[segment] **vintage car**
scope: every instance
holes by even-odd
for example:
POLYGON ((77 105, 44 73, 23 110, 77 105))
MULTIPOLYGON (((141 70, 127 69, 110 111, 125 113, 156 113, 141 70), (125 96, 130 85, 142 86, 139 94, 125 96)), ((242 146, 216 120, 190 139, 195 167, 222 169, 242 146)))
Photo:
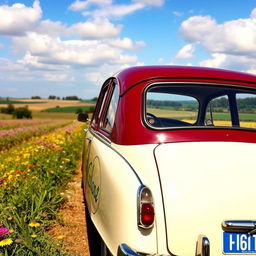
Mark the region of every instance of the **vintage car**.
MULTIPOLYGON (((145 66, 129 68, 111 77, 103 84, 94 113, 85 132, 82 172, 83 176, 82 181, 86 205, 88 234, 91 256, 106 255, 130 256, 155 255, 204 256, 219 256, 223 254, 256 254, 256 76, 238 72, 216 69, 193 67, 161 66, 145 66)), ((80 113, 77 120, 87 122, 89 116, 80 113)))

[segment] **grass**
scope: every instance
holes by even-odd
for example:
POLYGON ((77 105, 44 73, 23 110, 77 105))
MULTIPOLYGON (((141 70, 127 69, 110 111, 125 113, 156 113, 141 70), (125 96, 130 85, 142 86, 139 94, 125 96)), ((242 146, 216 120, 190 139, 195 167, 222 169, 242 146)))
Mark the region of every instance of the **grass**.
POLYGON ((54 222, 58 213, 60 205, 65 200, 62 196, 62 191, 66 188, 67 184, 71 179, 77 168, 77 164, 80 157, 82 144, 81 135, 82 130, 80 126, 73 125, 62 129, 58 129, 56 132, 32 139, 25 144, 13 148, 8 152, 1 154, 0 159, 0 227, 2 231, 0 235, 0 255, 19 256, 55 256, 67 255, 62 245, 61 241, 55 242, 46 233, 50 224, 54 222))

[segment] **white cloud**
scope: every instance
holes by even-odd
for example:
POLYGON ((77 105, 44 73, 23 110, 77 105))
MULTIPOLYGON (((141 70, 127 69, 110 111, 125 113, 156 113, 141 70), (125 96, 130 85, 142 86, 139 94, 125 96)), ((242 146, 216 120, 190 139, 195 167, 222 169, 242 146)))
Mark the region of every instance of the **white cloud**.
POLYGON ((239 19, 226 22, 222 24, 218 24, 212 17, 208 16, 195 16, 191 17, 182 23, 180 30, 181 35, 185 40, 185 41, 193 43, 198 42, 204 46, 209 52, 214 53, 224 53, 238 55, 255 55, 256 49, 256 20, 254 16, 256 12, 255 9, 252 12, 251 17, 246 19, 239 19))
POLYGON ((70 10, 75 11, 81 11, 89 7, 94 5, 101 6, 105 6, 110 5, 112 4, 112 0, 88 0, 84 1, 76 0, 76 1, 72 3, 69 7, 70 10))
POLYGON ((68 82, 66 81, 70 82, 71 82, 75 80, 74 77, 69 77, 69 75, 67 74, 51 73, 45 73, 44 75, 43 73, 43 78, 44 76, 45 80, 49 81, 58 82, 65 82, 63 81, 68 82))
POLYGON ((17 3, 10 6, 4 5, 0 6, 0 15, 1 19, 0 26, 0 34, 5 35, 21 35, 25 33, 25 32, 34 28, 37 24, 40 19, 42 14, 42 10, 41 10, 39 1, 35 0, 33 4, 33 7, 26 7, 25 5, 17 3))
POLYGON ((86 16, 98 17, 109 18, 120 18, 126 15, 134 13, 136 11, 146 7, 147 6, 154 6, 159 7, 163 5, 164 4, 164 0, 133 0, 133 3, 129 4, 113 4, 113 0, 89 0, 85 1, 77 0, 76 1, 72 3, 69 7, 70 10, 75 11, 83 11, 83 15, 86 16))
POLYGON ((177 59, 189 59, 194 57, 193 53, 194 53, 195 48, 194 45, 190 44, 188 44, 186 45, 180 49, 180 50, 175 57, 177 59))
POLYGON ((126 55, 120 50, 110 45, 105 42, 96 40, 85 41, 79 40, 69 40, 63 41, 58 37, 51 37, 47 35, 43 35, 34 33, 28 33, 26 37, 17 37, 13 39, 13 47, 17 52, 19 51, 24 52, 25 50, 30 52, 31 56, 37 56, 37 63, 51 64, 60 65, 70 65, 74 67, 79 66, 94 66, 101 65, 105 63, 114 64, 129 64, 133 63, 137 61, 137 57, 135 56, 126 55))
POLYGON ((157 6, 162 6, 164 4, 164 0, 133 0, 136 2, 141 3, 146 5, 157 6))
POLYGON ((93 83, 93 84, 97 84, 101 85, 104 81, 105 77, 102 74, 102 72, 87 72, 85 75, 86 80, 93 83))
POLYGON ((124 37, 126 38, 120 39, 114 39, 109 41, 108 43, 112 46, 120 49, 127 50, 136 50, 142 48, 146 46, 145 42, 141 41, 138 41, 134 43, 130 38, 124 37))
MULTIPOLYGON (((180 28, 180 34, 187 43, 201 45, 210 54, 210 58, 200 62, 200 65, 205 66, 219 68, 224 68, 249 72, 254 72, 256 69, 256 63, 255 59, 256 55, 256 9, 253 9, 249 17, 247 18, 227 21, 219 25, 216 20, 210 16, 193 16, 183 22, 180 28)), ((180 55, 179 51, 176 57, 180 55)))
POLYGON ((256 69, 256 65, 255 58, 252 56, 241 56, 225 54, 217 53, 213 53, 209 59, 200 62, 200 66, 204 66, 216 68, 222 68, 247 72, 249 73, 253 73, 256 69))
POLYGON ((92 16, 98 18, 121 18, 126 15, 134 13, 136 11, 141 9, 145 7, 145 5, 140 3, 133 3, 135 4, 125 5, 109 5, 102 8, 86 11, 83 12, 83 15, 86 16, 92 16))
POLYGON ((71 31, 64 25, 60 22, 59 21, 55 22, 52 21, 47 19, 48 20, 45 20, 41 21, 38 25, 34 30, 36 32, 40 34, 46 34, 51 36, 66 35, 72 34, 71 33, 71 31))
POLYGON ((82 23, 78 23, 72 26, 71 29, 74 32, 81 38, 84 39, 92 39, 107 38, 116 37, 120 34, 122 27, 120 26, 115 26, 106 19, 96 19, 98 20, 84 22, 82 23))
POLYGON ((100 6, 102 7, 113 4, 112 3, 112 0, 88 0, 84 1, 76 0, 76 1, 72 3, 69 7, 70 10, 75 11, 81 11, 86 9, 90 7, 91 6, 100 6))

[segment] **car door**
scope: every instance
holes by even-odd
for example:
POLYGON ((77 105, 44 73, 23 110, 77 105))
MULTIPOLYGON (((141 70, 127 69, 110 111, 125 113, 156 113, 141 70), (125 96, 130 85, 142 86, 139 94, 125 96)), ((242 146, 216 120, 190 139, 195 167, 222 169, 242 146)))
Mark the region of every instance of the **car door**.
POLYGON ((91 149, 95 147, 95 134, 99 134, 100 125, 103 114, 106 112, 107 102, 109 101, 111 86, 113 88, 112 81, 106 81, 101 90, 96 106, 91 122, 88 129, 86 131, 84 150, 84 154, 83 159, 84 157, 83 176, 83 184, 87 206, 90 213, 96 213, 98 204, 99 190, 100 186, 99 161, 98 157, 96 157, 91 153, 91 149))

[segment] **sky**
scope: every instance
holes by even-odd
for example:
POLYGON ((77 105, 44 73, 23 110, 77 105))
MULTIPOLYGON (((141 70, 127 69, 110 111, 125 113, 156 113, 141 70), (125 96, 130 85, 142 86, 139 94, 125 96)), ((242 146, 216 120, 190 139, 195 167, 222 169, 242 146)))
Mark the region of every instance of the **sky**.
POLYGON ((97 96, 102 85, 108 77, 125 68, 133 66, 150 65, 184 65, 203 66, 241 71, 256 74, 256 0, 119 0, 0 0, 0 97, 29 98, 36 95, 46 99, 50 95, 62 97, 75 95, 83 99, 90 99, 97 96))

